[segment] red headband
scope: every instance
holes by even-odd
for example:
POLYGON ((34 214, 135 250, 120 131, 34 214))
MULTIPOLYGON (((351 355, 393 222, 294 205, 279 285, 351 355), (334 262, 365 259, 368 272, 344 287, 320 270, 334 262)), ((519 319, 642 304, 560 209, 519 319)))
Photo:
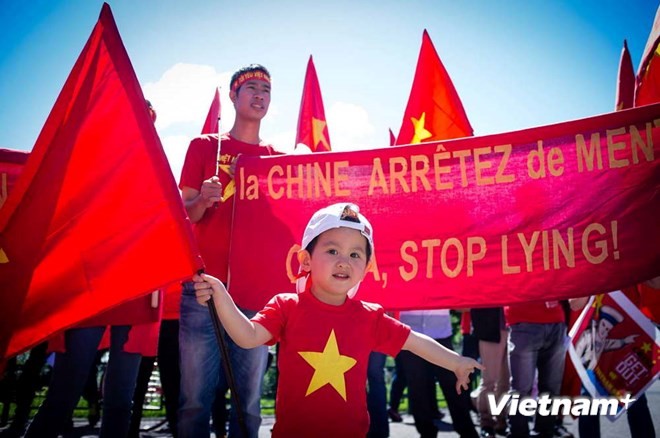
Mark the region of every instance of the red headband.
POLYGON ((258 80, 263 81, 270 84, 270 78, 267 74, 260 70, 255 70, 253 71, 249 71, 241 74, 233 83, 231 87, 231 91, 235 91, 247 81, 252 80, 258 80))

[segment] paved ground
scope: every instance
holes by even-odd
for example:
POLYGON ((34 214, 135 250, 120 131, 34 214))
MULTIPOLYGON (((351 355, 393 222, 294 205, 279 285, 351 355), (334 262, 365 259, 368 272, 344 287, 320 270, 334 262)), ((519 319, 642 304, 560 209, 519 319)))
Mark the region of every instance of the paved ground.
MULTIPOLYGON (((624 414, 614 423, 603 417, 601 421, 601 438, 621 438, 630 437, 630 433, 628 428, 626 414, 624 414)), ((660 437, 660 381, 656 381, 647 392, 648 401, 655 427, 655 435, 660 437)), ((413 418, 409 415, 403 414, 403 423, 390 423, 390 438, 413 438, 419 436, 414 426, 413 418)), ((141 438, 163 438, 172 436, 166 431, 163 419, 148 419, 143 422, 143 429, 152 429, 141 434, 141 438)), ((72 433, 67 434, 66 438, 91 438, 98 437, 99 432, 98 427, 94 428, 87 426, 85 420, 78 420, 72 433)), ((455 438, 459 436, 452 429, 448 412, 444 410, 445 415, 440 425, 441 429, 437 438, 455 438)), ((271 436, 270 432, 274 421, 274 417, 265 417, 259 433, 259 438, 266 438, 271 436)), ((567 429, 578 438, 577 421, 567 417, 564 423, 567 429)), ((211 438, 217 438, 214 433, 211 438)))

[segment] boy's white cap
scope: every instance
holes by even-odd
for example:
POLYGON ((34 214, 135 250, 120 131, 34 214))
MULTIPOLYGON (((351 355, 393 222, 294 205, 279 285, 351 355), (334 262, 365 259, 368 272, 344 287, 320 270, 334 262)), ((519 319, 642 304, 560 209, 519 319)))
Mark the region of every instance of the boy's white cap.
POLYGON ((374 251, 373 236, 373 230, 370 223, 363 215, 359 213, 359 207, 351 203, 337 203, 321 209, 314 213, 307 225, 304 232, 301 247, 302 249, 306 249, 310 242, 322 233, 331 229, 343 227, 355 229, 361 232, 367 239, 371 248, 372 255, 374 251))
MULTIPOLYGON (((371 250, 372 258, 374 253, 373 229, 366 217, 359 213, 359 207, 352 203, 337 203, 321 209, 314 213, 307 225, 304 232, 301 245, 301 249, 306 249, 310 242, 324 232, 331 229, 343 227, 354 229, 359 231, 367 240, 371 250)), ((298 278, 297 285, 297 291, 301 292, 305 289, 306 277, 298 278)), ((348 296, 352 297, 356 294, 359 284, 349 291, 348 296)))

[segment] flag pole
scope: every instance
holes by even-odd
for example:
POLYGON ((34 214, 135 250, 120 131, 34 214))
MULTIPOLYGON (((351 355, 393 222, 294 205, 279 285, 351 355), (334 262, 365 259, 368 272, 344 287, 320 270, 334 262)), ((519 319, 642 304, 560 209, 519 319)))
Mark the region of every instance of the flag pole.
MULTIPOLYGON (((242 410, 240 402, 240 398, 236 387, 236 383, 230 361, 228 347, 226 343, 225 336, 226 332, 219 318, 212 295, 207 306, 210 314, 211 320, 213 324, 216 337, 222 357, 223 366, 232 398, 234 402, 235 406, 238 423, 242 434, 245 438, 249 436, 242 410)), ((216 176, 219 176, 217 171, 221 157, 221 110, 218 113, 218 127, 217 131, 218 137, 218 144, 216 162, 216 176)), ((217 202, 214 207, 217 208, 217 202)))

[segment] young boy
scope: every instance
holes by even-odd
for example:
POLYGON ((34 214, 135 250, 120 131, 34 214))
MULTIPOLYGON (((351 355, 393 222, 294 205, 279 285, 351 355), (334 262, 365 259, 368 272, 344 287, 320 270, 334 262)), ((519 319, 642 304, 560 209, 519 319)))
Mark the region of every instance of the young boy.
POLYGON ((372 226, 353 203, 340 203, 321 209, 314 214, 305 229, 298 258, 304 275, 304 287, 297 293, 279 293, 253 319, 247 319, 237 308, 221 282, 205 274, 194 276, 197 301, 203 305, 212 295, 221 322, 234 341, 244 349, 280 342, 278 362, 279 376, 273 437, 325 436, 330 437, 365 437, 369 427, 366 399, 367 364, 371 350, 394 356, 402 349, 408 350, 433 363, 453 371, 457 377, 457 392, 468 388, 470 373, 476 368, 483 368, 477 361, 459 355, 385 314, 382 306, 351 299, 368 270, 374 250, 372 226))

